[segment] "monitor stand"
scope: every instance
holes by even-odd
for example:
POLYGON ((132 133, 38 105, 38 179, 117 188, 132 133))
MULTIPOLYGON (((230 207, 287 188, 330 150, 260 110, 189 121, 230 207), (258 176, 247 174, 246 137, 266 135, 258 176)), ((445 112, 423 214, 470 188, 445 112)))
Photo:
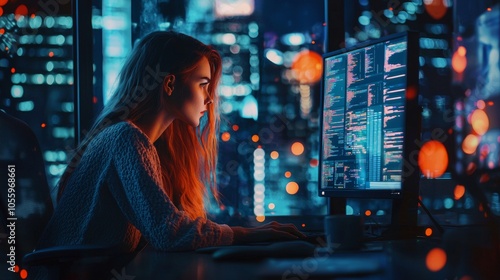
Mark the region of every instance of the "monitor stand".
MULTIPOLYGON (((406 195, 399 199, 392 199, 391 219, 390 223, 380 237, 383 240, 409 239, 417 236, 418 227, 417 226, 417 211, 418 203, 416 199, 411 199, 415 197, 406 195)), ((328 197, 328 215, 346 215, 347 198, 339 197, 328 197)))

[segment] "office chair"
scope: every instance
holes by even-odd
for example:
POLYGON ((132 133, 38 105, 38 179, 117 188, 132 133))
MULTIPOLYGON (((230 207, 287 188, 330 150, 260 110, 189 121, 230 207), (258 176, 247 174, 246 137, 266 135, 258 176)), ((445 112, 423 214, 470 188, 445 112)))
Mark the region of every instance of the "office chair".
MULTIPOLYGON (((3 222, 0 227, 0 247, 9 261, 10 246, 15 245, 15 255, 16 273, 7 273, 6 276, 11 279, 21 279, 27 275, 30 280, 30 274, 44 275, 41 279, 112 279, 113 269, 119 272, 124 265, 134 257, 133 253, 125 254, 117 247, 89 246, 80 245, 74 246, 60 246, 33 251, 42 233, 53 212, 53 204, 46 176, 42 153, 37 139, 34 133, 28 125, 22 121, 9 115, 0 109, 0 181, 15 183, 1 185, 0 215, 3 222), (9 238, 15 240, 15 244, 9 243, 9 238), (13 223, 16 231, 11 231, 13 223)), ((144 246, 142 241, 140 248, 144 246)))

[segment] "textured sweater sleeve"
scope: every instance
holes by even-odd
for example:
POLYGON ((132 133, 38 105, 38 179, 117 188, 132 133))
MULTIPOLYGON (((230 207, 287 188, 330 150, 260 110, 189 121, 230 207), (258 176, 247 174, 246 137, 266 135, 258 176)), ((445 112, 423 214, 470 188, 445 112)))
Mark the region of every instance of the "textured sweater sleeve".
POLYGON ((178 210, 161 188, 161 175, 159 159, 155 148, 140 131, 126 130, 116 139, 119 139, 115 146, 117 150, 111 151, 112 161, 121 184, 110 184, 111 191, 122 211, 132 223, 154 247, 160 250, 173 251, 193 250, 201 247, 225 245, 231 244, 233 239, 233 233, 230 227, 226 225, 220 225, 209 220, 200 218, 193 220, 189 218, 185 212, 178 210))

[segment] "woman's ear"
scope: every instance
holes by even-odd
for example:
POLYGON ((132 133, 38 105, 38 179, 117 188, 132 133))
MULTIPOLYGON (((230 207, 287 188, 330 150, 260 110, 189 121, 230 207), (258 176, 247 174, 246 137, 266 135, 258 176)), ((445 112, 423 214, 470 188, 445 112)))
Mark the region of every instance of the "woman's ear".
POLYGON ((165 76, 163 82, 163 88, 165 92, 166 92, 168 96, 171 96, 174 89, 175 80, 175 76, 171 74, 169 74, 165 76))

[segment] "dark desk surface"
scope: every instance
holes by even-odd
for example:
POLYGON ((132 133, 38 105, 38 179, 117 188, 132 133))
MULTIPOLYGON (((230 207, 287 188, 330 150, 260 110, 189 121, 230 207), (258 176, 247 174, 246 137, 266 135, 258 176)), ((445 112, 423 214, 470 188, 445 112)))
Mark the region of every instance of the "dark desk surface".
POLYGON ((430 251, 435 248, 442 248, 439 243, 427 240, 403 240, 375 244, 374 248, 380 248, 366 252, 334 252, 329 256, 325 257, 317 254, 309 257, 296 259, 278 259, 254 261, 214 261, 210 254, 201 254, 194 252, 173 253, 169 252, 159 252, 147 247, 137 255, 135 259, 117 274, 124 277, 116 279, 170 279, 209 280, 213 279, 222 280, 271 279, 340 279, 334 270, 329 275, 327 267, 342 267, 349 266, 349 263, 364 262, 381 264, 377 271, 366 274, 357 275, 353 274, 345 275, 340 278, 358 279, 488 279, 483 277, 477 278, 479 274, 475 269, 468 264, 469 259, 465 256, 458 258, 452 255, 448 256, 446 264, 443 268, 435 272, 431 271, 426 264, 430 251), (462 278, 468 275, 472 278, 462 278), (345 261, 339 263, 339 259, 345 261), (344 260, 355 260, 350 262, 344 260))

